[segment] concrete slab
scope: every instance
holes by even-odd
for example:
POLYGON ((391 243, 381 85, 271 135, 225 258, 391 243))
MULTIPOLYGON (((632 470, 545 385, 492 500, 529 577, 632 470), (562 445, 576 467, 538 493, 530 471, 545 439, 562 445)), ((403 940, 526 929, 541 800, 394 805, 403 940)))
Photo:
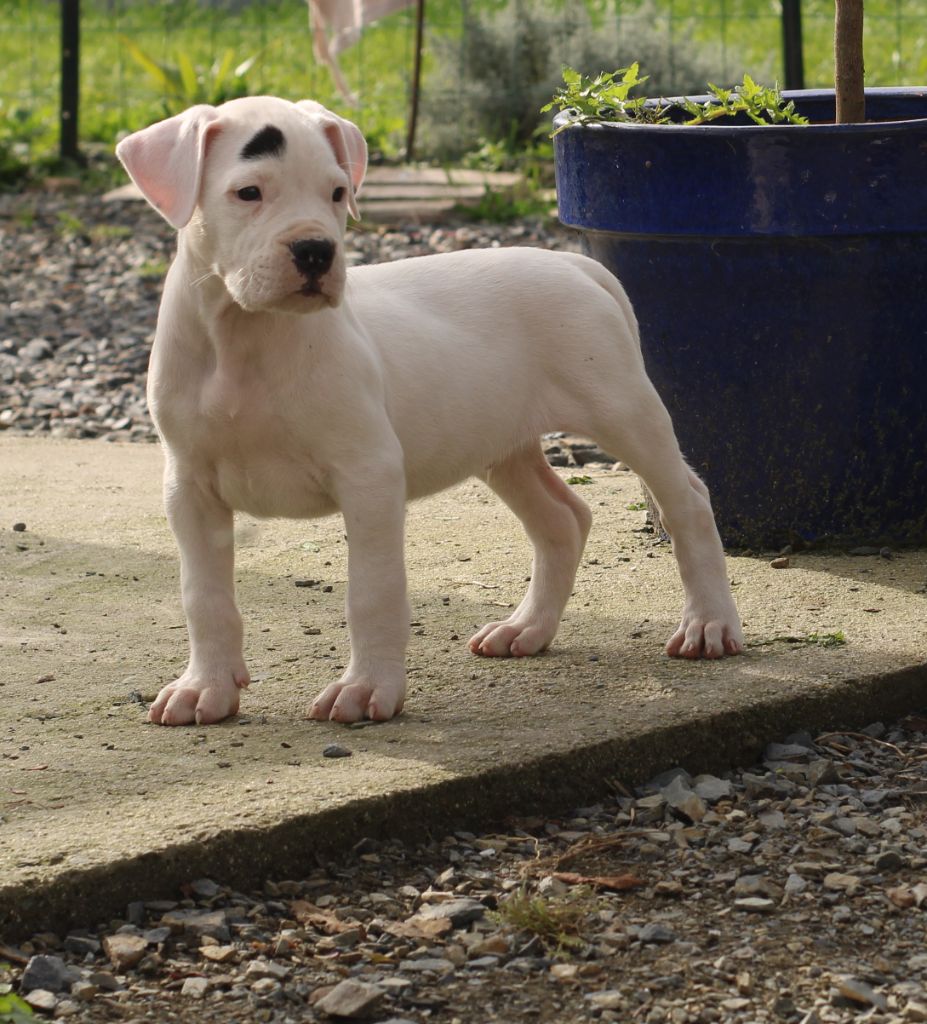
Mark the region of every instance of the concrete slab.
POLYGON ((295 874, 367 835, 419 836, 588 801, 615 777, 630 785, 678 762, 697 772, 755 758, 766 742, 796 728, 849 727, 927 704, 927 552, 906 550, 890 559, 810 554, 793 556, 791 569, 773 570, 765 558, 731 558, 730 566, 750 646, 747 656, 718 663, 682 663, 664 658, 661 645, 674 627, 682 597, 670 551, 642 532, 639 485, 629 474, 593 470, 582 489, 597 518, 572 600, 553 650, 538 659, 504 662, 475 659, 464 648, 470 631, 518 602, 529 567, 528 547, 511 515, 476 481, 411 507, 408 518, 408 558, 414 625, 410 655, 411 689, 406 712, 392 723, 352 729, 301 717, 316 691, 338 674, 348 652, 343 613, 346 551, 338 518, 301 523, 239 519, 238 589, 246 623, 249 664, 255 677, 238 718, 215 727, 171 729, 146 725, 144 703, 185 664, 186 647, 175 552, 159 499, 160 451, 152 446, 37 440, 0 436, 0 933, 5 939, 120 913, 128 900, 173 894, 180 882, 205 875, 241 886, 295 874), (321 755, 332 741, 351 748, 354 756, 334 761, 321 755), (820 642, 839 631, 847 642, 835 648, 820 642))

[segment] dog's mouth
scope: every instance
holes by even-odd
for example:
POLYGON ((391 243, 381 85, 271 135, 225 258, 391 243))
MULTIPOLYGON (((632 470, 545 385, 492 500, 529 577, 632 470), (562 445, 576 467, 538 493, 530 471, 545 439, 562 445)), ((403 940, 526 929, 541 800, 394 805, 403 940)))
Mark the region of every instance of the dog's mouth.
POLYGON ((320 283, 316 280, 309 280, 302 285, 298 290, 298 294, 307 297, 319 297, 323 295, 323 291, 320 283))

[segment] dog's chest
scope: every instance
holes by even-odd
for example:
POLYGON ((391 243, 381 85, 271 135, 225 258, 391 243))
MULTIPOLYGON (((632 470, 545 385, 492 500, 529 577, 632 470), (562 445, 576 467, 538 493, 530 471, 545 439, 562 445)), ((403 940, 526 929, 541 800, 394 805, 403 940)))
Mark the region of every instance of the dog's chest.
POLYGON ((229 507, 260 517, 311 518, 329 514, 337 509, 325 487, 322 471, 307 458, 300 458, 288 453, 269 452, 243 445, 230 452, 226 449, 217 454, 212 466, 215 488, 221 498, 229 507))
POLYGON ((195 399, 177 418, 168 415, 162 428, 170 445, 187 449, 211 480, 214 489, 228 507, 262 517, 311 518, 331 513, 336 508, 329 492, 327 468, 313 455, 312 417, 285 387, 268 389, 258 375, 246 383, 239 378, 216 374, 206 377, 194 391, 195 399), (181 437, 179 423, 183 424, 181 437))

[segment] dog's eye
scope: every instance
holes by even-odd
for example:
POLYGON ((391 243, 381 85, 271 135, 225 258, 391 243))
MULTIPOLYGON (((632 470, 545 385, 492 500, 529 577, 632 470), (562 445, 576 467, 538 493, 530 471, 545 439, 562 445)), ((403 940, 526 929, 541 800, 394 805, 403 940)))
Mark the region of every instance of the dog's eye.
POLYGON ((332 201, 336 203, 340 203, 344 198, 347 190, 343 187, 337 187, 334 191, 332 197, 332 201))
POLYGON ((252 202, 259 201, 262 197, 260 189, 256 186, 248 186, 237 190, 236 194, 239 199, 246 202, 252 202))

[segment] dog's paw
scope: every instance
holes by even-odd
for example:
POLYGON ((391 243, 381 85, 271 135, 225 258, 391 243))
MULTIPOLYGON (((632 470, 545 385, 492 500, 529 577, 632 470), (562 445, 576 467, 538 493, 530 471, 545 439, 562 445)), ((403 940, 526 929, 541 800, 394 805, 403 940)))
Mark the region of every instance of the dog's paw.
POLYGON ((669 656, 696 659, 700 658, 717 659, 727 655, 736 655, 744 652, 744 641, 741 625, 735 610, 719 614, 700 614, 687 611, 679 627, 666 644, 666 652, 669 656))
POLYGON ((315 700, 308 711, 308 718, 318 720, 329 720, 342 723, 351 723, 367 719, 382 721, 389 720, 401 711, 404 703, 406 686, 404 669, 390 669, 383 672, 376 672, 376 683, 364 675, 349 671, 337 682, 329 685, 315 700))
POLYGON ((546 650, 556 633, 559 623, 546 621, 542 617, 533 618, 516 614, 507 620, 489 623, 471 638, 468 645, 473 654, 490 657, 519 657, 530 656, 546 650))
POLYGON ((238 713, 240 689, 248 686, 249 680, 246 670, 211 673, 207 678, 195 675, 189 671, 173 682, 163 687, 149 709, 148 720, 153 723, 172 726, 192 724, 203 725, 215 723, 238 713))

